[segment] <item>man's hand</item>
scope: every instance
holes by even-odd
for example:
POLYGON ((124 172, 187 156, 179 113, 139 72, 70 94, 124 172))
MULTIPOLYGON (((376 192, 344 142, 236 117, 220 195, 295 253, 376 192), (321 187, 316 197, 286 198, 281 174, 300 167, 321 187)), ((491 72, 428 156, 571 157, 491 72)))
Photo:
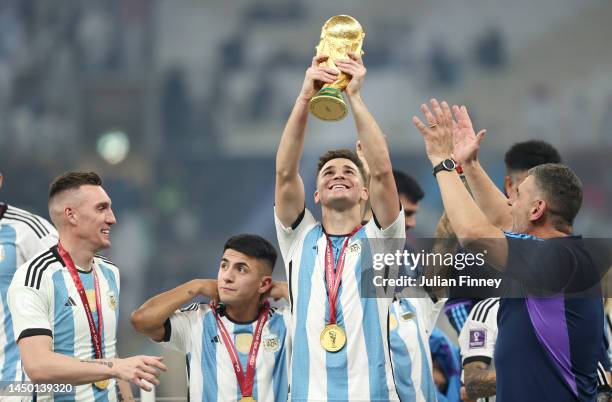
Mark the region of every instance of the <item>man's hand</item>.
POLYGON ((142 381, 143 379, 152 384, 159 385, 159 370, 166 371, 167 367, 161 362, 163 357, 142 356, 142 355, 120 359, 120 358, 109 360, 108 363, 112 365, 112 369, 113 377, 133 383, 146 391, 151 391, 151 387, 142 381))
POLYGON ((349 97, 358 95, 365 79, 366 71, 361 56, 353 52, 348 52, 349 59, 344 59, 336 60, 335 63, 339 70, 351 77, 350 81, 345 90, 349 97))
POLYGON ((325 62, 330 57, 323 55, 313 57, 311 66, 307 69, 301 91, 299 96, 300 98, 308 101, 321 89, 324 84, 330 84, 337 80, 339 73, 334 69, 329 67, 321 66, 321 63, 325 62))
POLYGON ((276 301, 282 298, 289 300, 288 286, 287 282, 281 281, 273 281, 272 286, 269 291, 267 297, 271 297, 272 299, 276 301))
POLYGON ((218 289, 218 285, 217 280, 213 279, 197 279, 198 287, 198 294, 211 299, 218 301, 219 300, 218 289))
POLYGON ((453 111, 456 121, 453 121, 453 159, 460 164, 465 165, 478 159, 478 153, 481 142, 484 138, 486 130, 481 130, 477 135, 474 131, 470 117, 465 106, 461 106, 453 105, 452 111, 453 111))
POLYGON ((414 124, 423 136, 425 141, 427 155, 431 162, 434 166, 443 160, 451 157, 453 150, 453 121, 451 111, 449 105, 444 100, 440 106, 436 99, 431 99, 432 113, 426 104, 422 104, 420 108, 428 124, 424 124, 417 116, 413 116, 412 120, 414 124))

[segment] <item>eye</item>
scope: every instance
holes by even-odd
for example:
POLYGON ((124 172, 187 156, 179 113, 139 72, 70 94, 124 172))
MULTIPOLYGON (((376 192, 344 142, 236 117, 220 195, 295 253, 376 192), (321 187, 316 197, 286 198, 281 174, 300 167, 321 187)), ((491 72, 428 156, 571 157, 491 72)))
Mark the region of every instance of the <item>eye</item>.
POLYGON ((220 267, 222 270, 226 270, 228 266, 229 265, 225 262, 222 262, 220 266, 220 267))
POLYGON ((333 171, 329 170, 325 172, 324 175, 324 176, 328 176, 332 174, 332 172, 333 171))
POLYGON ((243 273, 247 272, 247 271, 246 267, 241 265, 241 266, 238 267, 238 272, 243 273))

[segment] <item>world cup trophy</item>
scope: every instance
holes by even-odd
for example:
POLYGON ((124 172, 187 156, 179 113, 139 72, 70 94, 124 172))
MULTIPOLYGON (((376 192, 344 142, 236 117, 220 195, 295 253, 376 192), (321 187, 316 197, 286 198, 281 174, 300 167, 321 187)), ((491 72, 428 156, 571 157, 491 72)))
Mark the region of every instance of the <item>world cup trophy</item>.
POLYGON ((338 15, 332 17, 323 25, 319 44, 316 48, 317 56, 324 55, 330 57, 320 65, 336 69, 339 73, 338 79, 332 83, 323 85, 322 89, 309 101, 309 109, 312 114, 321 120, 330 121, 338 121, 345 117, 348 112, 348 108, 341 93, 349 83, 350 77, 346 74, 339 71, 334 62, 339 59, 347 59, 349 51, 362 55, 362 46, 365 35, 362 27, 358 21, 349 15, 338 15))

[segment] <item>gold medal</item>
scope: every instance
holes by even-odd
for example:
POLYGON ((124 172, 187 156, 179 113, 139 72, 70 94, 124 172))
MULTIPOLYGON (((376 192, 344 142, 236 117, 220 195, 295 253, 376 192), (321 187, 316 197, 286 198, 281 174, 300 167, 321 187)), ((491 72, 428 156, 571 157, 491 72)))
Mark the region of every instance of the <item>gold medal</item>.
POLYGON ((336 324, 328 324, 321 333, 320 340, 321 345, 326 351, 334 353, 339 351, 345 346, 346 342, 346 335, 344 331, 341 327, 336 324))
POLYGON ((110 381, 109 379, 104 379, 106 380, 101 380, 94 383, 94 384, 98 389, 102 390, 106 389, 109 385, 110 381))
POLYGON ((239 402, 256 402, 256 400, 251 396, 245 396, 241 398, 239 402))

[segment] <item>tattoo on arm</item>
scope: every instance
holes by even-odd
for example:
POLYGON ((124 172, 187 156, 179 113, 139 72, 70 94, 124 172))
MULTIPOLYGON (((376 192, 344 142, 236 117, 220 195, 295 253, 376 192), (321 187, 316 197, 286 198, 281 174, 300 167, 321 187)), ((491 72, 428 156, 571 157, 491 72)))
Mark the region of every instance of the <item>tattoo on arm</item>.
POLYGON ((80 362, 86 363, 90 363, 104 365, 110 368, 114 367, 113 366, 113 362, 105 360, 97 359, 91 359, 87 360, 80 360, 80 362))
POLYGON ((464 381, 467 394, 470 399, 482 398, 495 395, 496 393, 496 371, 484 362, 477 361, 469 363, 464 366, 464 381))

